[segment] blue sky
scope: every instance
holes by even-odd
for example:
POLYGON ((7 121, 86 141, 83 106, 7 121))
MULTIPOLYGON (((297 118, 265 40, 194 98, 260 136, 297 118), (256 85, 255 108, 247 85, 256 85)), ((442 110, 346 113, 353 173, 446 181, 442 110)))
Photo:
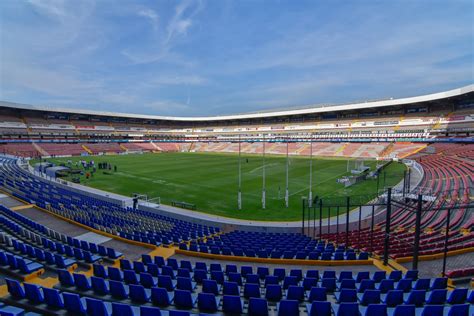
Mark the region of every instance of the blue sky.
POLYGON ((411 96, 446 90, 473 83, 474 1, 377 1, 373 0, 273 1, 250 0, 236 1, 217 0, 205 1, 53 0, 0 0, 0 99, 21 103, 147 114, 191 116, 235 113, 311 104, 334 103, 392 97, 411 96))

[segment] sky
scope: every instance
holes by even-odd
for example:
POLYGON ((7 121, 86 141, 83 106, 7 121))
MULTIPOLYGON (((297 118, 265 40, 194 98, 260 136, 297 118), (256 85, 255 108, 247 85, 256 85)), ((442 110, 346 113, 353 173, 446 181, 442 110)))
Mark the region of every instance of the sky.
POLYGON ((360 0, 280 1, 246 0, 237 1, 219 0, 159 0, 141 1, 119 0, 1 0, 0 5, 0 100, 38 105, 157 115, 192 116, 220 115, 316 104, 329 104, 420 95, 453 89, 474 83, 474 1, 405 0, 395 1, 360 0))

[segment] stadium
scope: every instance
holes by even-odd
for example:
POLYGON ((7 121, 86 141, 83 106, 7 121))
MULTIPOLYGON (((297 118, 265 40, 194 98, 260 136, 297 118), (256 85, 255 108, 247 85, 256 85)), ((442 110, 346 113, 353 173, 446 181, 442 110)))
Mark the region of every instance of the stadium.
MULTIPOLYGON (((18 93, 5 82, 19 78, 21 71, 13 75, 2 71, 0 111, 0 316, 73 315, 109 316, 202 315, 416 316, 474 316, 474 90, 472 66, 468 83, 441 90, 435 79, 426 81, 433 86, 410 95, 418 86, 397 96, 377 99, 354 83, 355 89, 369 96, 360 102, 349 97, 343 102, 299 106, 255 107, 253 112, 230 106, 224 114, 204 108, 195 110, 202 115, 183 115, 175 103, 174 115, 162 115, 133 100, 125 112, 87 102, 89 86, 64 79, 64 86, 81 86, 79 97, 86 104, 63 102, 55 90, 45 98, 45 91, 36 90, 29 103, 27 87, 18 93)), ((179 47, 169 44, 178 37, 185 38, 194 18, 202 13, 201 2, 186 21, 183 17, 194 2, 184 2, 183 6, 177 5, 167 30, 166 51, 179 47)), ((130 76, 138 88, 147 73, 142 65, 161 61, 120 63, 120 76, 130 76), (139 80, 128 72, 133 66, 141 69, 139 80)), ((62 7, 33 1, 38 17, 50 5, 46 15, 64 23, 68 17, 62 7)), ((153 32, 159 32, 162 16, 141 7, 136 15, 146 19, 153 32)), ((62 84, 48 68, 40 73, 41 86, 62 84)), ((188 94, 186 112, 190 107, 189 86, 201 81, 193 77, 178 94, 188 94)), ((173 70, 183 65, 195 69, 173 54, 173 70)), ((181 83, 182 77, 169 77, 166 85, 181 83)), ((23 81, 25 86, 33 85, 33 71, 23 81)), ((5 67, 13 57, 8 52, 1 60, 5 67)), ((50 54, 55 64, 65 62, 58 55, 50 54)), ((81 37, 76 35, 59 40, 68 43, 81 37)), ((74 58, 93 48, 74 50, 74 58)), ((42 46, 32 39, 32 52, 42 46)), ((0 53, 14 51, 14 47, 0 48, 0 53)), ((127 14, 112 10, 110 14, 122 17, 127 14)), ((450 68, 460 60, 454 59, 446 63, 450 68)), ((11 21, 2 14, 7 30, 11 21)), ((70 21, 82 12, 74 9, 70 21)), ((48 30, 43 24, 37 26, 41 31, 48 30)), ((1 32, 2 40, 10 38, 1 32)))

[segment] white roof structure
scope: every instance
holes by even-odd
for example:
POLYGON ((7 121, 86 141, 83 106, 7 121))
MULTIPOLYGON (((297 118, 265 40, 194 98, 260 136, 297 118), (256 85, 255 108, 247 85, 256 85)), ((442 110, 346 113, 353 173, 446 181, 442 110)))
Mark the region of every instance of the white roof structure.
POLYGON ((436 93, 413 97, 372 101, 335 105, 310 105, 297 109, 287 109, 249 113, 229 115, 193 117, 185 117, 163 116, 111 112, 64 108, 59 108, 47 106, 41 106, 22 104, 4 101, 0 101, 0 107, 6 107, 27 110, 35 110, 40 111, 99 116, 107 116, 124 118, 139 119, 159 120, 183 122, 192 122, 215 121, 263 118, 283 116, 313 114, 337 111, 366 109, 418 103, 444 99, 474 92, 474 84, 443 92, 436 93))

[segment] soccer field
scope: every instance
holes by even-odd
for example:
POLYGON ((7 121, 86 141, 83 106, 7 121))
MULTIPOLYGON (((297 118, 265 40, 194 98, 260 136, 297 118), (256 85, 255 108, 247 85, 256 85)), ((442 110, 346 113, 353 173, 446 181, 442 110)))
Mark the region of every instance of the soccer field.
MULTIPOLYGON (((162 204, 170 204, 172 200, 195 204, 198 211, 224 216, 252 220, 292 221, 301 219, 302 197, 308 196, 309 186, 309 157, 290 157, 289 172, 289 208, 285 207, 286 158, 281 156, 267 156, 265 165, 266 179, 266 209, 262 209, 262 157, 257 155, 242 155, 242 210, 237 210, 238 174, 238 156, 234 154, 200 153, 150 153, 146 154, 114 155, 47 159, 57 164, 82 160, 98 162, 107 162, 117 166, 117 171, 104 172, 99 169, 89 180, 82 176, 80 184, 128 196, 134 193, 146 194, 151 198, 160 196, 162 204)), ((352 196, 369 200, 376 194, 377 180, 367 180, 347 188, 335 180, 347 174, 347 159, 329 159, 313 158, 313 196, 332 197, 352 196)), ((379 179, 380 188, 384 186, 392 186, 401 181, 405 167, 402 163, 392 163, 385 170, 386 176, 379 179)), ((375 168, 376 161, 366 161, 365 165, 375 168)))

